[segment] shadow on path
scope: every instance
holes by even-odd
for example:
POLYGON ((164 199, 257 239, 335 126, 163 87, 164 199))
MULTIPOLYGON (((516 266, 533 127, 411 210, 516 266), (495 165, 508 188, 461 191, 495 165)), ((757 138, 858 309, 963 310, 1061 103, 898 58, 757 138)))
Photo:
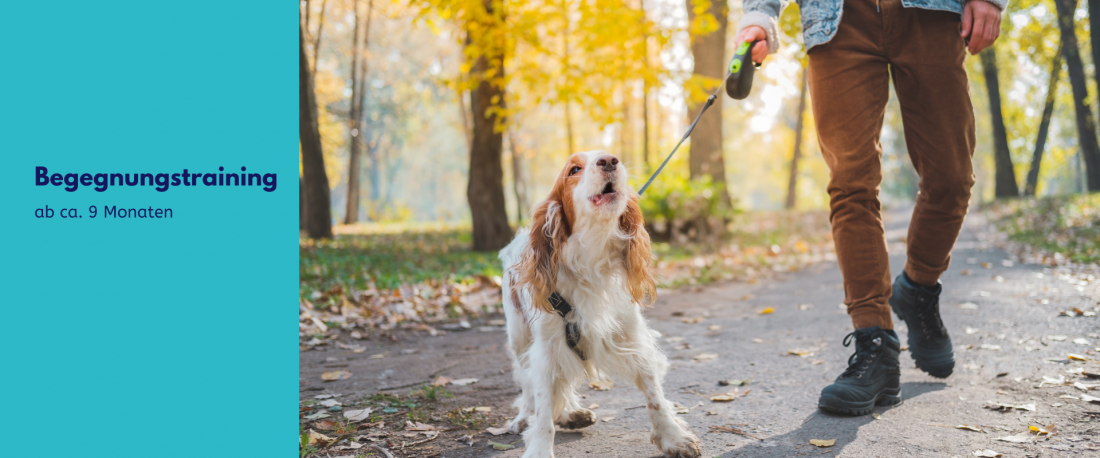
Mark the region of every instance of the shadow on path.
MULTIPOLYGON (((725 458, 811 456, 820 455, 827 449, 814 446, 808 442, 812 439, 836 439, 835 447, 828 448, 838 455, 844 448, 855 440, 861 427, 875 420, 872 415, 853 417, 834 415, 819 410, 806 417, 799 428, 782 435, 768 437, 762 442, 753 441, 719 456, 725 458)), ((946 382, 907 382, 901 384, 903 403, 925 394, 946 388, 946 382)), ((898 406, 875 407, 874 412, 881 414, 898 406)))

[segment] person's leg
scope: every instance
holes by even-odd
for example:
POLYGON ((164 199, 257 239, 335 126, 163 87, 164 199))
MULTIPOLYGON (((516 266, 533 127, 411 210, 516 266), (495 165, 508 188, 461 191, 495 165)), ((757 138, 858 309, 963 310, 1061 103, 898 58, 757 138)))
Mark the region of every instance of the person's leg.
POLYGON ((886 15, 897 14, 897 33, 887 39, 896 91, 901 107, 906 143, 914 168, 920 177, 919 192, 909 228, 905 272, 913 282, 926 286, 935 286, 941 275, 948 268, 951 250, 959 234, 967 209, 974 177, 971 159, 975 148, 975 124, 967 74, 964 64, 966 58, 965 43, 959 34, 961 16, 950 12, 903 8, 884 10, 886 15))
POLYGON ((891 405, 900 402, 899 340, 894 332, 887 302, 891 294, 888 256, 878 197, 881 174, 881 148, 879 137, 889 93, 888 61, 882 46, 883 24, 873 1, 844 2, 842 19, 835 38, 809 51, 809 86, 820 146, 831 175, 829 186, 834 241, 843 278, 849 313, 856 331, 844 339, 845 347, 854 343, 855 353, 849 360, 849 367, 830 385, 823 388, 819 400, 819 408, 840 414, 865 415, 877 405, 891 405))
POLYGON ((947 377, 952 373, 954 364, 952 343, 940 317, 939 296, 942 289, 938 278, 949 266, 951 250, 960 230, 967 208, 974 177, 971 162, 975 141, 973 108, 969 96, 969 85, 964 65, 966 54, 964 40, 959 36, 960 16, 954 13, 902 7, 899 0, 887 0, 882 4, 888 32, 885 42, 889 53, 895 88, 901 107, 907 147, 915 169, 920 177, 919 192, 909 228, 907 261, 904 271, 894 283, 890 306, 907 325, 910 354, 919 368, 936 377, 947 377))
POLYGON ((887 301, 890 294, 889 262, 878 197, 881 174, 881 147, 879 140, 885 108, 889 95, 888 65, 881 47, 882 25, 873 2, 844 2, 842 21, 833 40, 809 50, 808 81, 820 148, 831 173, 828 188, 834 241, 844 284, 845 299, 854 327, 858 329, 878 326, 884 329, 893 329, 887 301))

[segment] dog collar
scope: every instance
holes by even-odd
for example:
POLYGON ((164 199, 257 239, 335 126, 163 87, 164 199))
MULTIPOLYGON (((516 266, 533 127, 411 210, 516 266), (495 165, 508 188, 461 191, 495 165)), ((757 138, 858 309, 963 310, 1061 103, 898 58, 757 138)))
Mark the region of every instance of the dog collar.
MULTIPOLYGON (((574 351, 583 362, 586 358, 584 351, 576 347, 579 345, 580 334, 575 323, 565 322, 565 334, 567 343, 570 349, 574 351)), ((560 315, 564 319, 567 314, 573 311, 573 307, 557 292, 553 292, 548 299, 556 313, 560 315)))

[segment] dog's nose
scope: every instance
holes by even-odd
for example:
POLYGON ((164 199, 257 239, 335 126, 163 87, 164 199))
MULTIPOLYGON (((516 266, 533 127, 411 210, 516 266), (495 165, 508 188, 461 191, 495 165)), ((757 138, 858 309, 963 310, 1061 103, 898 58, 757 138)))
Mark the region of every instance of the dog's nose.
POLYGON ((606 172, 610 172, 616 170, 616 167, 619 161, 615 156, 611 155, 604 155, 597 158, 596 165, 601 168, 606 172))

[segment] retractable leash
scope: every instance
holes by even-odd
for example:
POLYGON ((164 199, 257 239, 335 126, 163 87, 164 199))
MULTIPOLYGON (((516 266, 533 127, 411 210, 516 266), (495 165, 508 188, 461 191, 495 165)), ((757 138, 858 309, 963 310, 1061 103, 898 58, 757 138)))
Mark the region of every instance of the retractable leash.
MULTIPOLYGON (((751 51, 759 41, 742 42, 735 51, 723 83, 708 98, 706 102, 679 142, 638 192, 639 196, 644 193, 656 177, 660 174, 671 158, 682 144, 690 135, 707 109, 712 106, 724 84, 728 96, 736 100, 743 100, 750 94, 755 69, 760 65, 751 62, 751 51)), ((580 338, 580 333, 575 324, 566 322, 565 326, 567 343, 570 349, 574 351, 582 361, 587 359, 583 351, 577 348, 580 338)), ((548 299, 554 310, 563 318, 574 309, 559 293, 555 292, 548 299)))

